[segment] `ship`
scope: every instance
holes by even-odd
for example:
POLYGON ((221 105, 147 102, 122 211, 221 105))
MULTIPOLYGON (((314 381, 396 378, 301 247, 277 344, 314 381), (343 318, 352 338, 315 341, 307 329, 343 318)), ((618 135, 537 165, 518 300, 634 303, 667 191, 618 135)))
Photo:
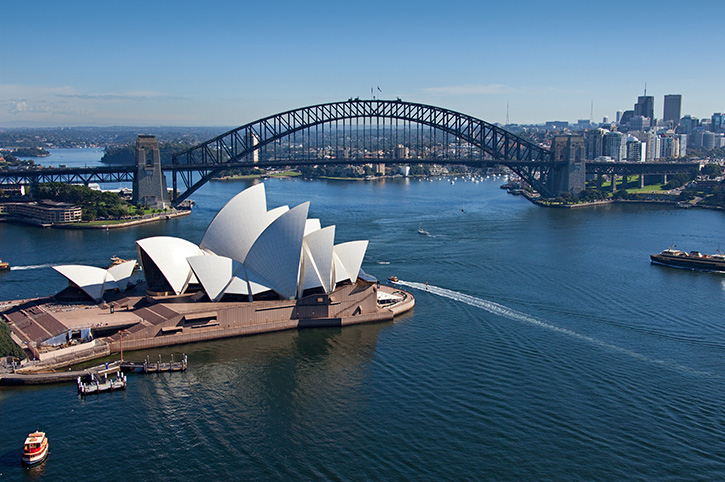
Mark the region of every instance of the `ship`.
POLYGON ((41 462, 48 456, 48 440, 44 432, 37 431, 29 434, 25 441, 21 460, 24 465, 33 465, 41 462))
POLYGON ((674 249, 674 245, 658 254, 650 255, 651 262, 655 264, 659 264, 672 267, 696 270, 707 271, 725 272, 725 255, 718 248, 718 254, 703 254, 697 251, 690 251, 689 253, 674 249))
POLYGON ((5 262, 0 259, 0 271, 5 271, 10 270, 10 266, 8 262, 5 262))

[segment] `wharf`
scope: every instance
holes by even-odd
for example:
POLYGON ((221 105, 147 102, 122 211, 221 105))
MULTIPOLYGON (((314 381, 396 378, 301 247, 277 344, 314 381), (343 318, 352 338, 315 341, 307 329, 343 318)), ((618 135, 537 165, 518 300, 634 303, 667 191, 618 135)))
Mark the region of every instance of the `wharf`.
POLYGON ((139 363, 123 361, 120 365, 120 369, 124 371, 128 371, 140 373, 153 373, 172 372, 185 371, 187 368, 187 357, 185 354, 180 362, 173 362, 173 355, 170 362, 161 362, 160 356, 158 361, 154 362, 150 362, 147 358, 143 363, 139 363))
POLYGON ((90 375, 90 381, 84 382, 80 376, 77 379, 77 385, 79 394, 84 395, 98 394, 109 391, 113 391, 125 389, 127 384, 127 378, 119 371, 116 372, 116 379, 109 379, 107 376, 107 370, 102 379, 98 374, 92 373, 90 375))
MULTIPOLYGON (((175 345, 303 328, 342 327, 357 324, 386 322, 414 308, 415 300, 412 294, 397 288, 361 281, 354 284, 340 286, 330 295, 310 295, 294 300, 257 300, 253 302, 237 300, 221 302, 199 301, 194 294, 154 296, 125 292, 102 304, 59 302, 48 298, 12 303, 0 309, 0 316, 8 323, 14 342, 32 352, 34 360, 26 362, 12 374, 4 375, 0 368, 0 385, 25 385, 74 381, 79 376, 85 376, 86 372, 49 372, 53 370, 113 354, 175 345), (92 340, 56 350, 41 350, 36 348, 51 337, 58 337, 70 332, 81 334, 84 329, 91 330, 92 340)), ((183 365, 152 363, 147 360, 145 369, 143 363, 128 365, 123 369, 144 372, 183 371, 183 365)))
POLYGON ((39 385, 61 383, 69 383, 77 381, 79 377, 82 379, 95 376, 100 376, 118 371, 120 367, 118 361, 107 365, 101 365, 82 370, 73 370, 53 372, 28 374, 12 373, 0 373, 0 386, 24 386, 39 385))

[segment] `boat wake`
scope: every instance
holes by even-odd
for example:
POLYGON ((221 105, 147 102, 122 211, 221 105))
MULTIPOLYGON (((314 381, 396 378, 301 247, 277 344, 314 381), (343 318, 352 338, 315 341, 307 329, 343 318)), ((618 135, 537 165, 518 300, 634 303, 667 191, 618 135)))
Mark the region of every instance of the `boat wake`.
POLYGON ((49 268, 53 266, 52 264, 42 264, 40 265, 16 266, 11 266, 11 270, 15 271, 18 270, 27 270, 38 269, 49 268))
POLYGON ((714 376, 709 372, 704 372, 692 369, 683 365, 675 364, 662 360, 650 358, 634 351, 579 333, 569 329, 560 327, 497 303, 455 291, 423 283, 399 280, 396 284, 424 291, 482 309, 488 312, 508 319, 525 323, 578 339, 597 346, 626 355, 645 362, 673 368, 679 371, 704 376, 714 376))

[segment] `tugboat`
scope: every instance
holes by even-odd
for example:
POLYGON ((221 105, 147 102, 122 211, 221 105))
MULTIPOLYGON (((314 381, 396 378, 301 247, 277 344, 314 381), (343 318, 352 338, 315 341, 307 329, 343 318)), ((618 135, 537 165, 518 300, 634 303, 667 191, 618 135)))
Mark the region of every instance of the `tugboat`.
POLYGON ((650 255, 652 264, 659 264, 672 267, 706 271, 725 272, 725 255, 718 248, 718 254, 703 254, 697 251, 691 251, 688 253, 674 249, 674 245, 658 254, 650 255))
POLYGON ((23 454, 21 460, 24 465, 34 465, 43 461, 47 457, 48 451, 48 440, 44 432, 35 431, 37 432, 30 433, 26 439, 24 445, 23 454))

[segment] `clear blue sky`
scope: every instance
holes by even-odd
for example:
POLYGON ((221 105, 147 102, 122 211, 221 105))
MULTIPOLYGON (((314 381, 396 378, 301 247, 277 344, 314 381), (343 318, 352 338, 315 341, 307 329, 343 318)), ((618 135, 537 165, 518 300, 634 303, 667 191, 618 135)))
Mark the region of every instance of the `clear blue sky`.
POLYGON ((683 94, 683 113, 703 118, 725 110, 725 69, 721 42, 725 5, 723 0, 635 2, 623 1, 426 1, 261 1, 111 0, 107 1, 7 0, 0 3, 3 41, 0 51, 0 127, 29 126, 147 125, 236 126, 282 111, 318 103, 370 97, 370 86, 381 88, 380 98, 395 98, 447 107, 493 122, 505 122, 508 101, 511 123, 588 119, 592 100, 595 121, 632 107, 647 82, 647 94, 655 96, 655 117, 661 117, 664 94, 683 94))

